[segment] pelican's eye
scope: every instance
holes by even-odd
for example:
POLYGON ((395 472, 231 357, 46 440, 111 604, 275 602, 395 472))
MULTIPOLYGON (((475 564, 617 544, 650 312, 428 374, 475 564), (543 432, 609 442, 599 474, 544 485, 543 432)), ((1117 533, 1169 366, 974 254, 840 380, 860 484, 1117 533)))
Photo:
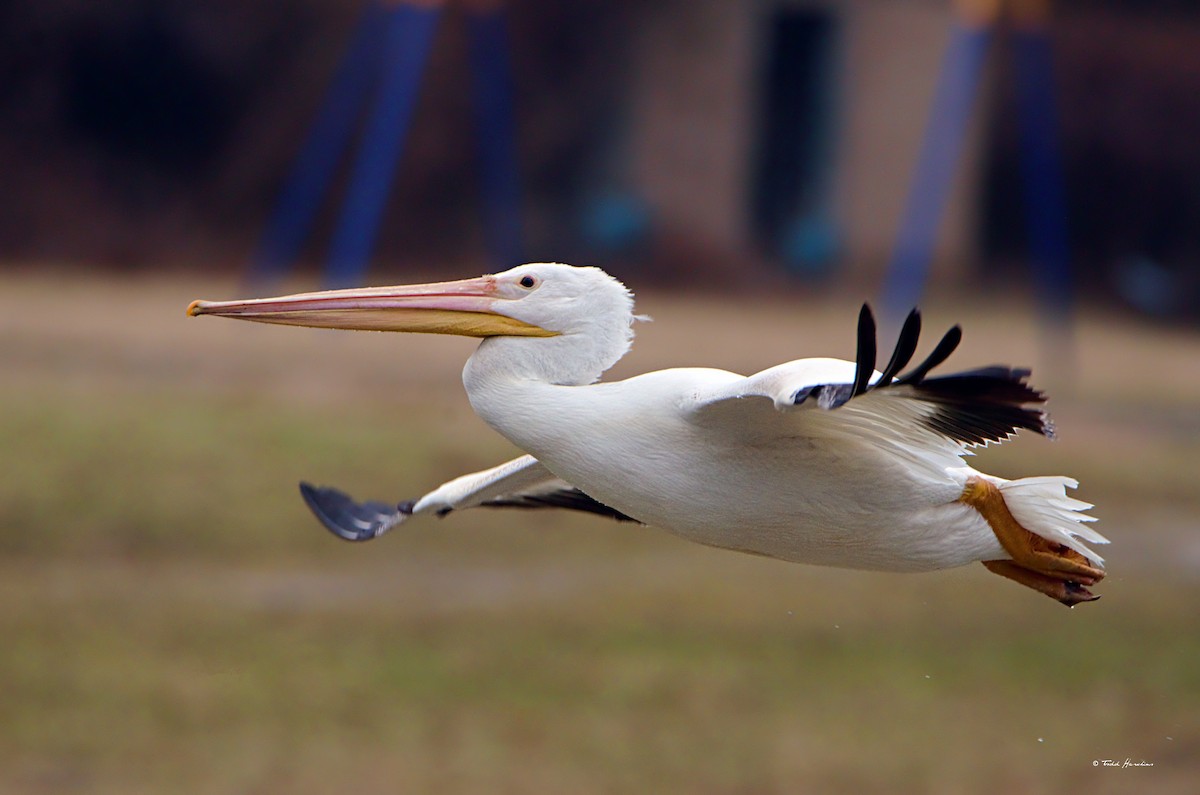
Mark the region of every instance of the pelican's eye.
POLYGON ((538 284, 538 279, 531 275, 525 275, 518 282, 519 286, 526 289, 534 289, 538 284))

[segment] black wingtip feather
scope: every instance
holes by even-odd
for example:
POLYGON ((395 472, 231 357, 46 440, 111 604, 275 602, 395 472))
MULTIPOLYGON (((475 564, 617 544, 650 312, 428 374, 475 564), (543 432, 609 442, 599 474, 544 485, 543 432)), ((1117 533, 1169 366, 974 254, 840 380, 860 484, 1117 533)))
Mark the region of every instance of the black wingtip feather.
POLYGON ((565 488, 536 494, 521 494, 497 498, 482 503, 482 507, 533 508, 563 508, 601 515, 621 521, 632 522, 639 521, 596 500, 577 488, 565 488))
POLYGON ((851 398, 865 393, 874 370, 877 356, 876 343, 876 326, 872 312, 868 304, 864 303, 860 311, 858 322, 855 378, 850 396, 851 398))
POLYGON ((904 384, 916 384, 921 382, 930 371, 941 364, 951 355, 961 342, 962 338, 962 331, 960 326, 954 325, 943 337, 929 356, 912 370, 898 378, 898 382, 904 384))
POLYGON ((1036 405, 1046 402, 1046 396, 1025 382, 1030 370, 995 366, 926 379, 910 387, 916 397, 937 407, 926 423, 931 429, 967 444, 978 445, 1002 441, 1019 429, 1025 429, 1053 438, 1055 429, 1044 411, 1036 405))
POLYGON ((928 373, 943 363, 962 342, 962 329, 957 325, 948 330, 930 354, 910 371, 897 377, 897 373, 909 363, 915 353, 921 329, 920 313, 914 308, 905 320, 892 355, 879 380, 870 385, 876 355, 875 324, 869 305, 864 305, 859 316, 855 376, 853 384, 829 384, 812 387, 797 395, 797 404, 813 393, 820 408, 829 410, 838 408, 859 395, 876 390, 904 387, 913 398, 930 405, 933 410, 923 421, 928 428, 951 439, 969 445, 980 445, 1004 440, 1020 429, 1028 429, 1053 439, 1054 426, 1044 411, 1035 405, 1045 403, 1045 395, 1027 384, 1028 370, 997 366, 930 378, 928 373))
POLYGON ((907 365, 915 353, 921 329, 921 319, 919 311, 915 308, 910 311, 903 325, 892 356, 877 382, 879 386, 887 385, 894 379, 897 373, 907 365))
POLYGON ((358 503, 340 490, 330 487, 317 487, 302 481, 299 485, 301 495, 309 509, 325 528, 342 540, 357 542, 371 540, 392 527, 398 520, 399 511, 389 504, 373 501, 358 503))

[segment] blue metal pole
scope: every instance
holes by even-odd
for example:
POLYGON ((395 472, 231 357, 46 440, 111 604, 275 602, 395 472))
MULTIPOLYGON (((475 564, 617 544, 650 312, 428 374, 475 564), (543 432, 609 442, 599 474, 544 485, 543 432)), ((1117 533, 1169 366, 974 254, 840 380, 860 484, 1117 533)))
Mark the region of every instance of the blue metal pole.
POLYGON ((956 21, 944 58, 928 125, 920 152, 896 246, 886 273, 882 303, 889 318, 897 319, 918 303, 925 286, 934 252, 939 224, 945 208, 956 167, 960 157, 992 34, 990 24, 956 21))
POLYGON ((497 268, 511 267, 523 261, 519 162, 515 129, 513 76, 509 50, 506 16, 502 7, 498 6, 470 13, 467 22, 470 38, 470 54, 479 155, 481 166, 485 237, 489 257, 497 268))
POLYGON ((812 56, 819 67, 814 79, 815 97, 809 123, 813 126, 811 151, 806 159, 804 177, 808 179, 802 193, 802 202, 784 234, 782 245, 785 266, 792 272, 813 279, 827 277, 835 266, 842 249, 841 231, 836 218, 836 176, 839 104, 838 77, 843 71, 840 25, 835 21, 830 23, 828 35, 819 39, 816 45, 820 50, 812 56))
POLYGON ((1052 48, 1049 32, 1050 0, 1032 0, 1021 7, 1012 42, 1016 65, 1020 159, 1031 265, 1040 309, 1043 357, 1054 364, 1053 373, 1065 384, 1074 383, 1076 360, 1072 319, 1074 299, 1063 164, 1060 150, 1052 48))
POLYGON ((265 285, 284 276, 297 259, 351 135, 371 84, 370 77, 375 70, 382 41, 383 10, 379 2, 372 0, 364 10, 300 151, 295 160, 250 266, 247 279, 254 285, 265 285))
POLYGON ((1013 42, 1017 71, 1019 139, 1029 241, 1035 281, 1043 310, 1049 320, 1065 320, 1070 314, 1073 301, 1073 293, 1062 160, 1058 142, 1058 126, 1053 79, 1053 64, 1051 44, 1046 28, 1019 29, 1014 33, 1013 42))
POLYGON ((441 12, 438 6, 401 3, 385 8, 382 78, 374 106, 366 124, 363 143, 351 175, 346 199, 332 240, 325 281, 329 287, 358 285, 363 282, 403 145, 408 132, 417 100, 421 81, 441 12))

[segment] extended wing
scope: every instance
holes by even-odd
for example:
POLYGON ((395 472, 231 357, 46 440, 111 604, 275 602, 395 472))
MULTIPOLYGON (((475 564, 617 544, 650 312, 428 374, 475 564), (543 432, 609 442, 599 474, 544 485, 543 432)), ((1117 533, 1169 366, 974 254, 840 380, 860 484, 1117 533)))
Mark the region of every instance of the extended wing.
POLYGON ((381 535, 414 515, 428 513, 444 516, 452 511, 476 507, 565 508, 599 514, 626 521, 633 521, 630 517, 595 500, 577 488, 556 477, 532 456, 525 455, 490 469, 465 475, 445 483, 417 500, 394 503, 375 501, 357 502, 336 488, 300 483, 300 491, 307 505, 324 526, 340 538, 350 541, 366 541, 381 535))
POLYGON ((883 371, 876 371, 876 327, 870 308, 864 304, 859 317, 856 361, 809 359, 792 361, 697 396, 690 408, 693 420, 701 424, 749 427, 760 420, 767 398, 779 412, 844 410, 830 415, 828 421, 920 436, 932 435, 959 448, 1003 441, 1022 428, 1053 437, 1053 425, 1040 407, 1045 395, 1025 383, 1030 371, 1000 365, 930 378, 928 374, 947 359, 961 341, 961 328, 953 326, 923 361, 902 375, 916 351, 921 325, 919 313, 914 309, 905 321, 893 353, 883 371))

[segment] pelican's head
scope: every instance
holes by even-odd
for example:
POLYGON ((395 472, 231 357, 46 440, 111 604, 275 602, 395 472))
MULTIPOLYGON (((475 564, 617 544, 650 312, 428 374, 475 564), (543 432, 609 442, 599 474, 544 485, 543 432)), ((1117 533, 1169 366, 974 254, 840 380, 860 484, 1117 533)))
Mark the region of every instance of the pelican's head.
POLYGON ((503 336, 551 336, 592 331, 600 320, 614 320, 628 327, 632 317, 633 297, 621 283, 598 268, 551 263, 536 263, 518 266, 502 273, 456 281, 400 286, 355 288, 304 293, 280 297, 226 301, 193 301, 186 312, 191 316, 214 315, 268 323, 340 329, 437 333, 480 337, 503 336))
POLYGON ((496 303, 494 310, 512 318, 554 333, 564 335, 587 334, 616 334, 627 341, 632 338, 633 296, 621 282, 597 267, 579 267, 555 263, 534 263, 519 266, 487 278, 494 279, 507 301, 496 303))
POLYGON ((436 333, 481 337, 568 337, 605 351, 603 370, 626 353, 632 339, 633 297, 621 283, 598 268, 551 263, 536 263, 518 266, 502 273, 457 281, 404 286, 357 288, 305 293, 281 297, 218 302, 195 301, 187 308, 190 316, 207 314, 268 323, 342 329, 436 333))

